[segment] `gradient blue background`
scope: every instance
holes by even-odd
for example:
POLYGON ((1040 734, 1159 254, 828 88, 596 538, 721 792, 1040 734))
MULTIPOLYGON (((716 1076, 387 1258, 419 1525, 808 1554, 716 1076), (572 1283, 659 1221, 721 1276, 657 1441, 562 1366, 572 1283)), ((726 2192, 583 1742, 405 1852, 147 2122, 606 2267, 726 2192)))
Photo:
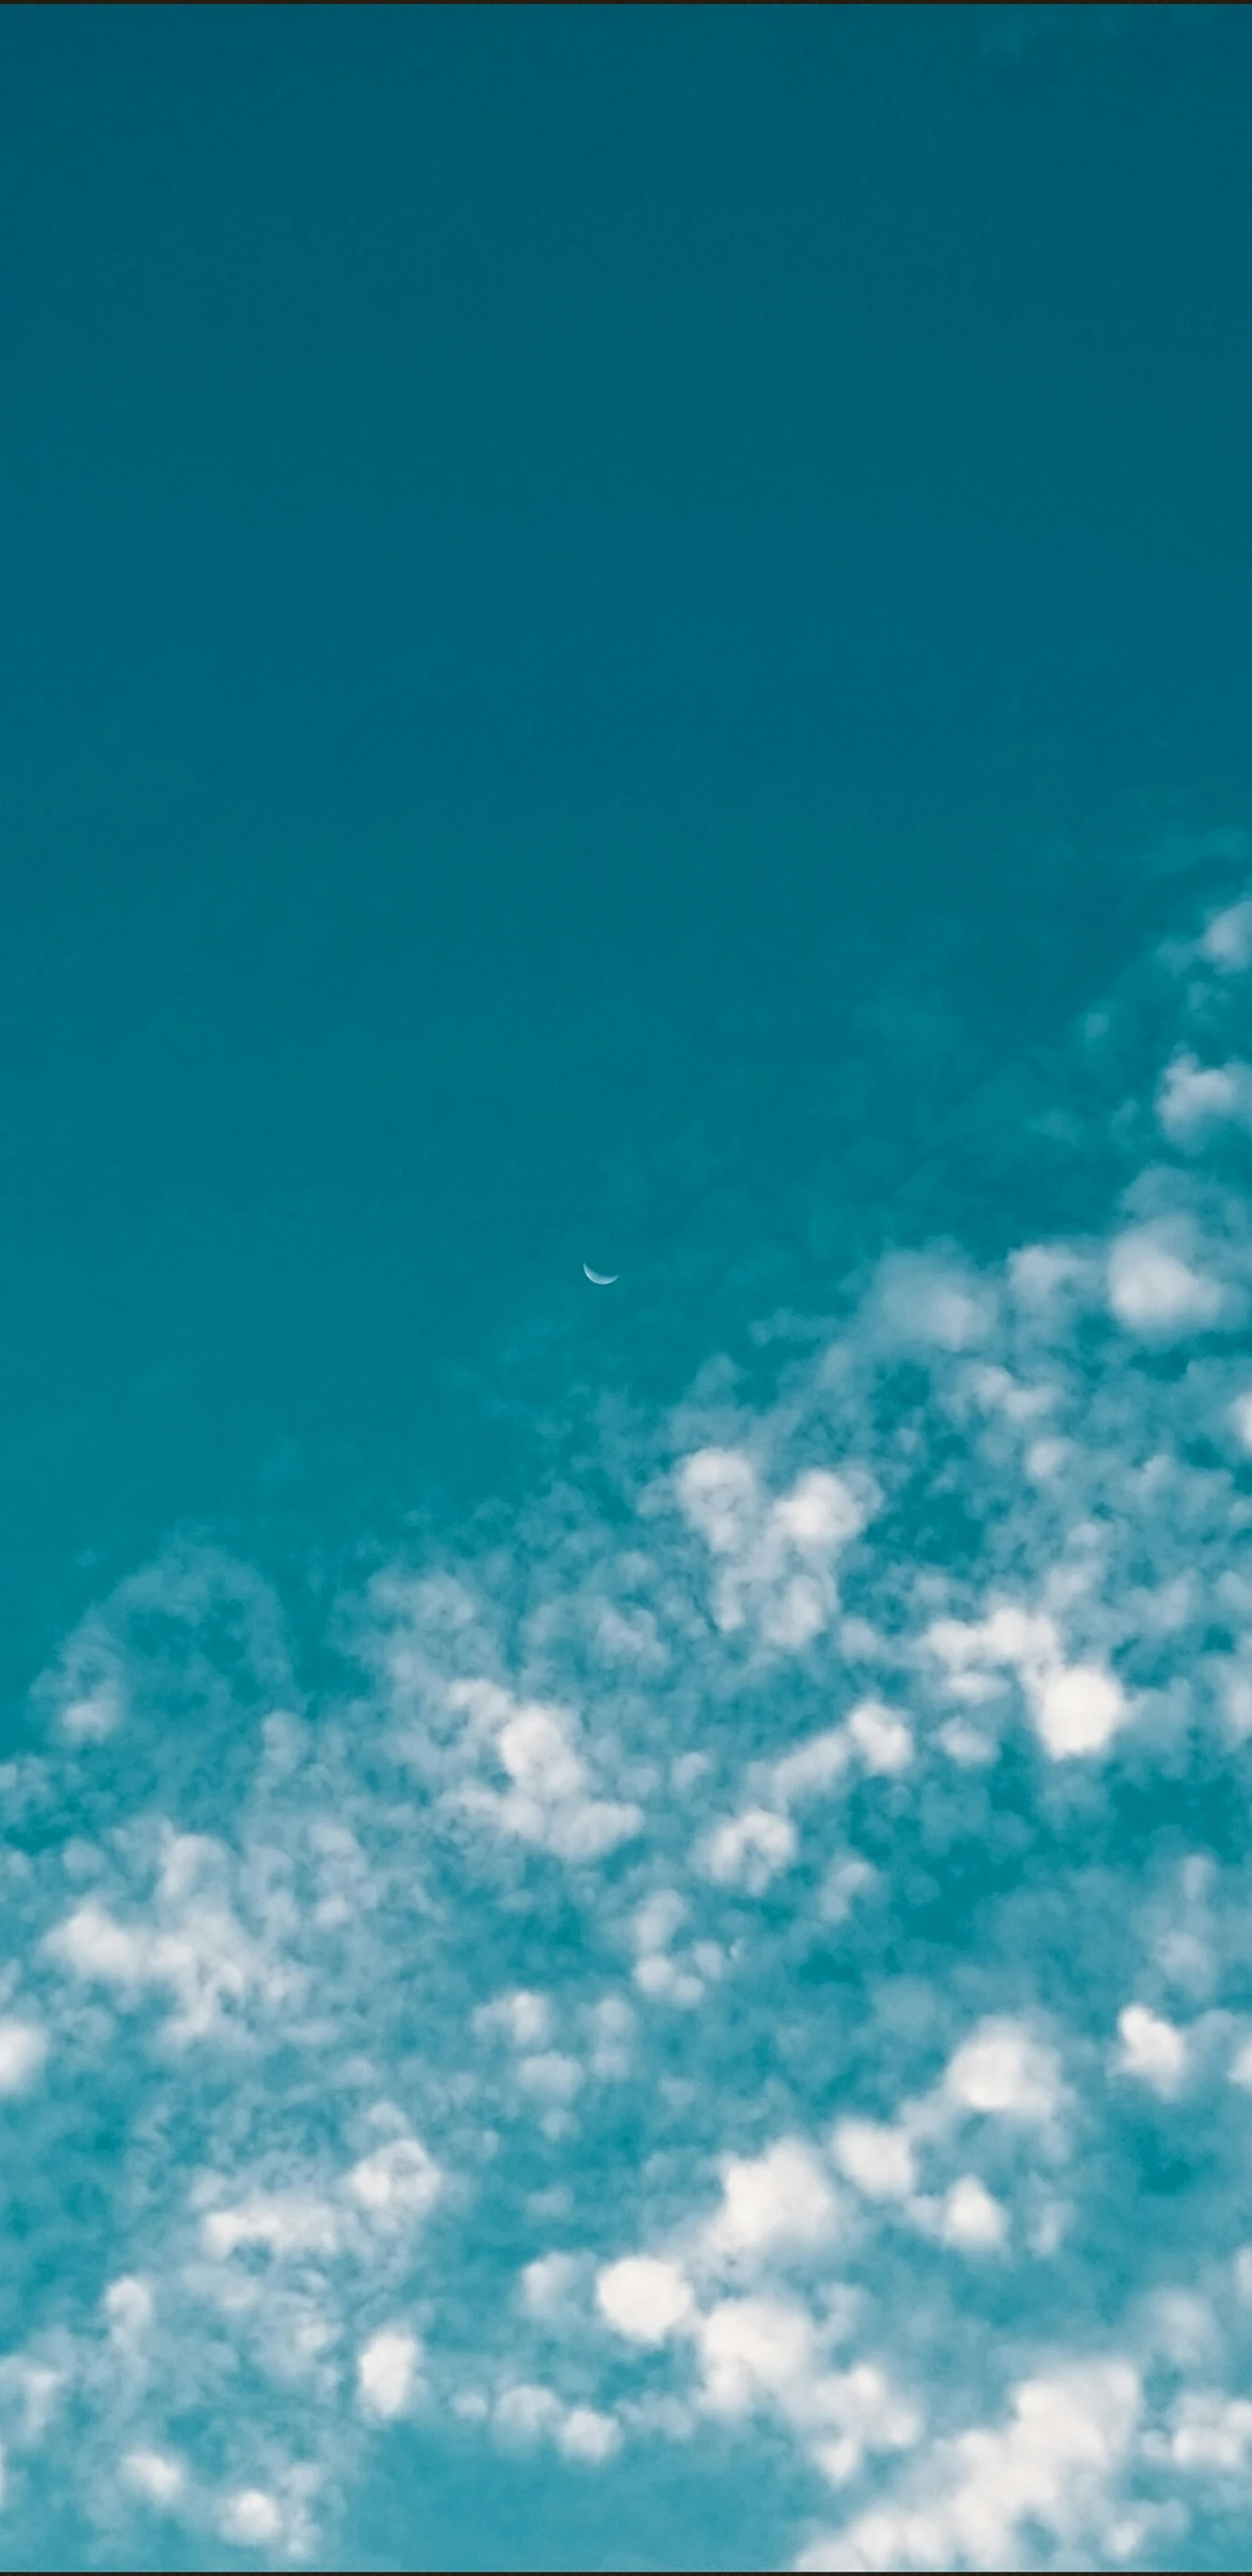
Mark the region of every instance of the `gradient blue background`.
MULTIPOLYGON (((509 1335, 555 1333, 529 1360, 547 1394, 618 1325, 574 1305, 576 1264, 693 1266, 686 1301, 668 1295, 664 1354, 612 1344, 610 1362, 674 1376, 717 1343, 731 1266, 769 1250, 782 1294, 804 1306, 846 1007, 879 943, 928 962, 943 943, 974 1029, 1048 1022, 1106 967, 1137 835, 1240 811, 1247 775, 1252 31, 1246 10, 108 8, 13 10, 0 27, 5 843, 3 1341, 10 1470, 3 1542, 21 1665, 82 1547, 133 1555, 175 1516, 255 1508, 260 1477, 382 1481, 395 1494, 509 1474, 512 1443, 475 1409, 509 1335), (743 1207, 731 1252, 716 1209, 743 1207)), ((819 1221, 837 1226, 860 1177, 839 1166, 819 1221)))
MULTIPOLYGON (((1252 21, 1246 8, 17 8, 0 13, 0 606, 4 891, 0 970, 2 1704, 13 1746, 39 1732, 24 1694, 83 1608, 179 1530, 209 1531, 279 1580, 542 1491, 599 1401, 655 1408, 722 1347, 764 1371, 745 1324, 778 1308, 822 1312, 849 1267, 938 1232, 990 1257, 1029 1230, 1089 1224, 1107 1195, 1106 1157, 1022 1146, 1034 1061, 1177 909, 1172 844, 1251 812, 1252 21), (629 1298, 586 1292, 582 1260, 629 1280, 629 1298)), ((402 2563, 406 2471, 377 2470, 371 2563, 402 2563)), ((626 2544, 665 2559, 712 2504, 700 2485, 626 2544)), ((466 2470, 490 2552, 527 2476, 466 2470)), ((767 2560, 736 2501, 725 2548, 767 2560)), ((1238 891, 1216 842, 1204 884, 1238 891)))

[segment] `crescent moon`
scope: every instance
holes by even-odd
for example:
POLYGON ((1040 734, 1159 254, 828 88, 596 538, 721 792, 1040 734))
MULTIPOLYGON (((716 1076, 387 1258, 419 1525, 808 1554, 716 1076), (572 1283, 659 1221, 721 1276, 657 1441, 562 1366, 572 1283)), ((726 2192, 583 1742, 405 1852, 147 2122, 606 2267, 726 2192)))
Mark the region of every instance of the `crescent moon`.
POLYGON ((583 1267, 585 1276, 592 1284, 603 1286, 615 1284, 620 1274, 603 1275, 597 1273, 584 1262, 583 1267))

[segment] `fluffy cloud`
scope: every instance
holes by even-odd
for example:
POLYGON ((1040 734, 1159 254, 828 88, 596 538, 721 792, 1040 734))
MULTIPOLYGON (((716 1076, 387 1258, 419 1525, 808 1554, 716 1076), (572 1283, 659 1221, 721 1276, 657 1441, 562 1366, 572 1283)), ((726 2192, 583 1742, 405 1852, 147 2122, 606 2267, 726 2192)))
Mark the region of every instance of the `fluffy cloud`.
POLYGON ((394 2420, 408 2408, 416 2385, 421 2363, 421 2345, 407 2329, 393 2327, 381 2329, 362 2347, 357 2360, 357 2379, 360 2401, 366 2412, 384 2421, 394 2420))
POLYGON ((922 1349, 934 1347, 945 1353, 963 1352, 984 1343, 994 1322, 994 1296, 986 1281, 969 1272, 926 1255, 901 1253, 887 1256, 879 1266, 874 1293, 873 1322, 888 1341, 922 1349))
POLYGON ((966 2251, 977 2252, 997 2249, 1004 2244, 1008 2230, 1007 2213, 976 2175, 964 2175, 948 2189, 936 2213, 937 2232, 944 2243, 966 2251))
POLYGON ((729 2416, 744 2415, 763 2402, 780 2402, 790 2410, 799 2404, 816 2374, 817 2343, 811 2318, 799 2305, 779 2299, 759 2296, 721 2301, 699 2322, 698 2337, 705 2405, 714 2413, 729 2416))
POLYGON ((47 2034, 39 2025, 18 2017, 0 2017, 0 2095, 18 2094, 26 2090, 40 2072, 46 2058, 48 2045, 47 2034))
POLYGON ((836 2232, 840 2215, 837 2199, 819 2158, 802 2140, 784 2137, 757 2158, 726 2157, 722 2167, 722 2202, 703 2236, 706 2249, 719 2257, 757 2259, 790 2251, 821 2248, 836 2232))
POLYGON ((765 1646, 785 1652, 804 1649, 829 1625, 837 1605, 835 1566, 840 1555, 865 1527, 879 1499, 872 1481, 861 1469, 854 1475, 813 1468, 800 1475, 788 1492, 769 1504, 749 1458, 733 1450, 706 1448, 688 1455, 676 1473, 675 1489, 680 1508, 719 1564, 712 1595, 713 1619, 723 1633, 734 1634, 752 1622, 765 1646))
POLYGON ((1147 1339, 1166 1339, 1211 1328, 1222 1318, 1227 1302, 1221 1284, 1190 1262, 1162 1228, 1145 1226, 1131 1229, 1117 1237, 1109 1250, 1107 1270, 1108 1298, 1113 1315, 1126 1331, 1147 1339))
POLYGON ((1129 2451, 1140 2413, 1140 2388, 1133 2366, 1120 2359, 1025 2381, 1015 2391, 1010 2419, 1001 2426, 972 2429, 936 2446, 908 2502, 871 2505, 844 2528, 807 2549, 795 2563, 803 2570, 994 2569, 1020 2567, 1030 2525, 1043 2530, 1051 2547, 1064 2552, 1086 2545, 1107 2551, 1115 2516, 1110 2484, 1129 2451))
POLYGON ((600 2466, 615 2456, 622 2443, 622 2428, 612 2415, 586 2405, 564 2406, 555 2392, 546 2386, 522 2383, 507 2388, 497 2400, 493 2413, 494 2429, 507 2445, 526 2448, 547 2440, 565 2460, 587 2466, 600 2466))
POLYGON ((1246 2469, 1252 2456, 1252 2403, 1245 2399, 1231 2398, 1219 2391, 1188 2391, 1179 2401, 1165 2447, 1169 2459, 1184 2470, 1238 2473, 1246 2469))
POLYGON ((873 2200, 902 2200, 914 2191, 918 2179, 913 2147, 905 2131, 867 2120, 851 2118, 840 2121, 832 2137, 832 2153, 841 2172, 865 2195, 873 2200))
POLYGON ((1252 1122, 1252 1067, 1236 1059, 1223 1066, 1203 1067, 1191 1052, 1183 1049, 1169 1062, 1158 1086, 1156 1106, 1160 1125, 1171 1141, 1188 1148, 1202 1144, 1211 1130, 1227 1121, 1247 1126, 1252 1122))
POLYGON ((96 1898, 87 1898, 49 1932, 44 1949, 57 1966, 84 1984, 112 1988, 121 2000, 137 2002, 148 1989, 166 1993, 175 2007, 168 2022, 169 2037, 182 2044, 222 2037, 231 2019, 254 2003, 279 2009, 290 2004, 299 1990, 300 1976, 276 1944, 242 1923, 230 1897, 231 1855, 212 1837, 170 1834, 166 1839, 156 1880, 151 1918, 121 1922, 96 1898))
POLYGON ((796 1831, 789 1818, 766 1809, 754 1808, 716 1828, 706 1844, 706 1866, 710 1876, 723 1885, 741 1885, 752 1895, 762 1894, 772 1878, 792 1862, 798 1848, 796 1831))
POLYGON ((770 1782, 773 1804, 782 1808, 828 1793, 844 1778, 852 1757, 852 1741, 845 1727, 828 1728, 807 1740, 772 1766, 770 1782))
POLYGON ((165 2452, 142 2449, 128 2451, 121 2462, 122 2472, 129 2487, 147 2503, 159 2509, 167 2509, 178 2501, 186 2486, 186 2473, 182 2462, 165 2452))
POLYGON ((224 2538, 237 2546, 255 2549, 274 2544, 282 2538, 284 2514, 277 2498, 263 2489, 253 2487, 239 2490, 226 2498, 221 2509, 219 2527, 224 2538))
POLYGON ((925 1633, 924 1646, 946 1666, 948 1692, 964 1698, 980 1698, 984 1677, 998 1667, 1016 1672, 1044 1749, 1054 1761, 1103 1752, 1132 1713, 1118 1677, 1097 1664, 1066 1662, 1055 1619, 1047 1612, 1009 1603, 997 1606, 979 1623, 946 1618, 933 1623, 925 1633))
POLYGON ((957 2110, 1033 2125, 1052 2121, 1062 2104, 1063 2092, 1057 2054, 1012 2018, 989 2018, 956 2050, 945 2072, 942 2090, 948 2102, 957 2110))
POLYGON ((451 1686, 449 1706, 471 1712, 482 1734, 487 1732, 499 1767, 511 1783, 504 1793, 473 1780, 460 1791, 461 1803, 474 1818, 491 1822, 500 1833, 545 1848, 571 1864, 593 1864, 639 1832, 644 1818, 637 1804, 598 1797, 587 1760, 578 1749, 575 1713, 559 1705, 518 1702, 492 1684, 470 1682, 451 1686))
POLYGON ((1118 2016, 1119 2049, 1115 2060, 1118 2071, 1139 2081, 1166 2097, 1178 2092, 1185 2080, 1189 2061, 1186 2035, 1165 2019, 1139 2003, 1125 2007, 1118 2016))
POLYGON ((425 2218, 440 2195, 444 2179, 437 2164, 418 2139, 403 2135, 388 2140, 354 2165, 345 2177, 344 2190, 378 2225, 398 2225, 425 2218))
POLYGON ((612 2416, 588 2406, 574 2406, 564 2416, 557 2433, 557 2445, 564 2457, 573 2461, 599 2465, 612 2458, 621 2447, 622 2437, 621 2428, 612 2416))
POLYGON ((899 2393, 880 2366, 864 2360, 843 2371, 828 2368, 822 2333, 807 2310, 791 2299, 759 2295, 718 2302, 699 2322, 697 2346, 702 2375, 701 2408, 716 2418, 740 2420, 762 2412, 776 2415, 793 2428, 817 2466, 834 2485, 855 2476, 866 2454, 908 2450, 919 2439, 923 2424, 917 2408, 899 2393))
POLYGON ((1044 1668, 1028 1676, 1027 1686, 1040 1737, 1054 1760, 1103 1752, 1117 1731, 1126 1723, 1129 1711, 1125 1693, 1115 1675, 1090 1664, 1044 1668))
POLYGON ((851 1713, 847 1722, 849 1735, 867 1770, 873 1773, 893 1775, 907 1770, 913 1758, 913 1737, 900 1713, 871 1698, 858 1704, 851 1713))
POLYGON ((689 2323, 694 2313, 694 2298, 690 2284, 678 2266, 660 2257, 635 2256, 622 2259, 604 2268, 596 2279, 595 2296, 600 2313, 618 2334, 641 2345, 658 2346, 689 2323))
POLYGON ((1252 900, 1245 899, 1220 911, 1211 917, 1198 944, 1200 955, 1222 973, 1240 974, 1252 963, 1252 900))

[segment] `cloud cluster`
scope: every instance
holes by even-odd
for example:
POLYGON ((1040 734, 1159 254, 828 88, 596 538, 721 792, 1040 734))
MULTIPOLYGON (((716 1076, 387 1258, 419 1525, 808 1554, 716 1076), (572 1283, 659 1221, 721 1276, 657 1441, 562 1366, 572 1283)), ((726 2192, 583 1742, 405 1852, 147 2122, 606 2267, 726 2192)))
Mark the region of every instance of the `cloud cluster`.
POLYGON ((1241 898, 1148 960, 1082 1036, 1083 1092, 1057 1110, 1123 1160, 1100 1225, 1021 1225, 993 1259, 949 1244, 888 1248, 753 1398, 727 1361, 673 1413, 606 1434, 600 1505, 574 1483, 538 1500, 513 1540, 416 1562, 399 1547, 371 1579, 283 1604, 258 1570, 208 1546, 177 1546, 90 1608, 33 1692, 45 1750, 9 1765, 0 2091, 22 2141, 13 2305, 0 2388, 10 2533, 30 2532, 49 2476, 100 2549, 140 2564, 224 2545, 274 2564, 326 2553, 395 2423, 585 2479, 646 2480, 650 2445, 792 2463, 776 2554, 811 2569, 1168 2562, 1214 2515, 1252 2505, 1252 2258, 1239 2214, 1252 2094, 1252 2032, 1243 2001, 1252 1912, 1243 1838, 1252 1732, 1252 1377, 1237 1335, 1252 1280, 1246 1046, 1252 905, 1241 898))

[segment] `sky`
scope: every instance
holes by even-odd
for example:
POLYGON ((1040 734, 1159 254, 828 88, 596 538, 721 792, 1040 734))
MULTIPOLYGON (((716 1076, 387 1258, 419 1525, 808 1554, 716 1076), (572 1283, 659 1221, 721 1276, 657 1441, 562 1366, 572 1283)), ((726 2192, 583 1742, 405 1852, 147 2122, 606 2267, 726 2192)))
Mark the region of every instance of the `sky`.
POLYGON ((1252 2503, 1252 1574, 1252 332, 1252 17, 1208 7, 36 7, 0 13, 2 1375, 0 2565, 16 2568, 1219 2569, 1238 2561, 1252 2503))

